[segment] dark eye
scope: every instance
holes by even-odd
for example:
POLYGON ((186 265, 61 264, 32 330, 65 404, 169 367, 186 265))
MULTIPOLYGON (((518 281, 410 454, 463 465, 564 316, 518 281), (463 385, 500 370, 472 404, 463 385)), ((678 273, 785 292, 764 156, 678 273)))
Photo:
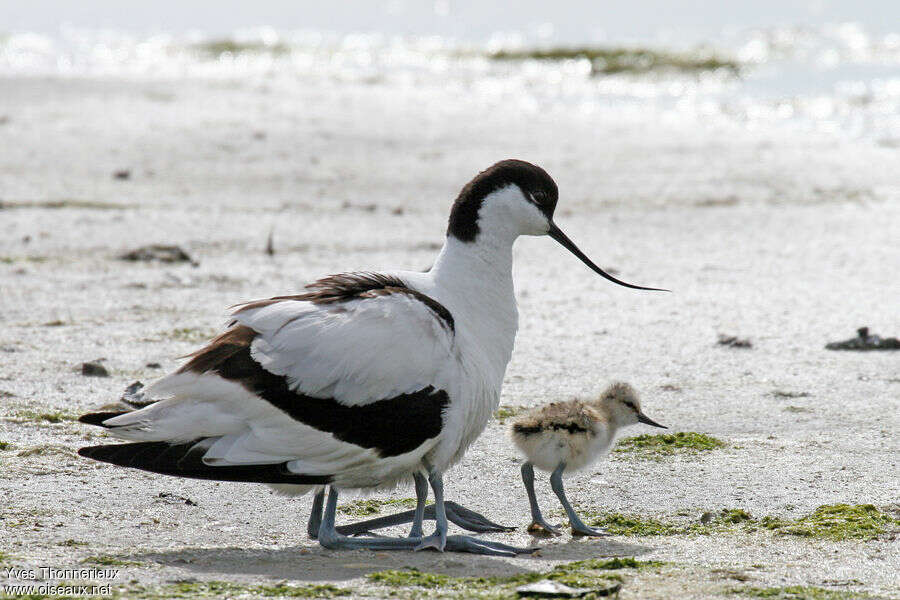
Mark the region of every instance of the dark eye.
POLYGON ((541 191, 536 191, 531 194, 531 199, 534 203, 539 205, 543 203, 546 199, 546 194, 541 191))
POLYGON ((625 401, 624 404, 628 407, 634 410, 636 410, 636 408, 635 404, 631 401, 625 401))

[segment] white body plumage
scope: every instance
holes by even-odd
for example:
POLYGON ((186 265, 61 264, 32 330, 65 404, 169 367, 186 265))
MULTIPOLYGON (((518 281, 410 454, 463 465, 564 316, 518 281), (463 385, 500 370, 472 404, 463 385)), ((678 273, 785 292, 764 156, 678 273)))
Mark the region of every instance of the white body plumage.
MULTIPOLYGON (((385 458, 372 448, 361 447, 292 418, 240 383, 212 373, 177 372, 156 382, 145 391, 146 397, 161 401, 104 422, 113 434, 129 440, 183 442, 205 437, 208 441, 203 461, 211 467, 286 463, 291 472, 308 475, 331 475, 336 488, 381 488, 393 486, 419 469, 423 459, 442 472, 458 461, 482 431, 498 404, 505 370, 512 353, 518 320, 512 277, 512 245, 522 230, 535 229, 543 217, 537 209, 526 205, 525 218, 510 222, 510 205, 522 203, 508 187, 495 193, 480 216, 481 226, 495 233, 467 243, 449 237, 430 272, 397 272, 383 274, 400 280, 410 289, 439 302, 452 316, 452 329, 425 304, 408 294, 394 293, 327 304, 296 300, 247 307, 234 313, 235 323, 251 328, 257 334, 250 347, 251 356, 269 373, 285 377, 292 390, 314 398, 333 398, 344 406, 361 406, 431 386, 448 394, 441 432, 408 452, 385 458)), ((316 486, 275 484, 274 489, 287 494, 304 493, 316 486)), ((397 431, 417 427, 397 414, 397 431)))

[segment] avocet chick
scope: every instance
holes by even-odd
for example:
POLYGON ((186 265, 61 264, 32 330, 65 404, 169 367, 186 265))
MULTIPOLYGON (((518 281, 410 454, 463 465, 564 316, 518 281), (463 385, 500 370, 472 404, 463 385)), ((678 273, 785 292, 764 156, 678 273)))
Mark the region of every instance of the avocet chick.
POLYGON ((582 522, 566 498, 562 481, 562 474, 579 470, 593 463, 610 449, 620 428, 639 423, 665 428, 642 413, 637 393, 628 383, 617 382, 610 385, 595 401, 574 400, 547 404, 519 418, 513 423, 511 434, 514 443, 527 458, 521 470, 531 508, 532 522, 528 531, 560 534, 559 530, 551 526, 543 519, 534 491, 534 467, 552 473, 550 478, 551 486, 566 512, 574 535, 596 536, 607 535, 606 531, 590 528, 582 522))

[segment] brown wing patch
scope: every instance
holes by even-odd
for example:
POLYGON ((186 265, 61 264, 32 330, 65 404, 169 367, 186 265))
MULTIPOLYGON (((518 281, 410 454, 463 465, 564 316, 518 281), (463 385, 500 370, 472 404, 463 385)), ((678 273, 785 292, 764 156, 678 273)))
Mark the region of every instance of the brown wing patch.
POLYGON ((351 300, 356 298, 373 297, 372 292, 389 288, 406 288, 405 284, 398 278, 378 273, 359 272, 331 275, 318 280, 307 285, 306 289, 311 291, 302 294, 279 296, 262 300, 254 301, 241 305, 235 312, 236 314, 245 311, 263 307, 283 301, 308 301, 317 304, 326 304, 351 300))
POLYGON ((202 373, 213 370, 242 349, 249 347, 257 333, 249 327, 242 325, 236 325, 221 334, 204 347, 197 351, 188 355, 192 359, 180 368, 177 373, 191 372, 202 373))
POLYGON ((306 286, 309 291, 304 299, 319 304, 347 301, 356 298, 377 296, 379 291, 383 293, 389 289, 408 289, 405 283, 398 278, 384 274, 367 272, 360 272, 331 275, 316 281, 306 286))
POLYGON ((455 327, 453 316, 447 308, 429 296, 410 288, 399 278, 385 274, 368 272, 357 272, 331 275, 306 285, 307 292, 302 294, 281 296, 251 302, 239 306, 235 314, 285 301, 307 301, 316 304, 331 304, 358 299, 373 298, 393 294, 406 294, 423 303, 443 321, 450 331, 454 331, 455 327))
POLYGON ((528 413, 515 421, 512 426, 515 433, 527 435, 554 430, 565 430, 571 433, 588 433, 593 431, 593 424, 602 419, 600 413, 590 406, 578 400, 574 400, 566 402, 557 402, 545 405, 528 413))

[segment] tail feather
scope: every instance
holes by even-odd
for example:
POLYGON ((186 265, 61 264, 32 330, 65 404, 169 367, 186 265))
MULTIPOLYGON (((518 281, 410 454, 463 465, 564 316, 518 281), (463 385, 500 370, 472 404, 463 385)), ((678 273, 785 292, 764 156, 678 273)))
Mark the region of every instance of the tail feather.
MULTIPOLYGON (((286 463, 257 465, 223 466, 211 466, 204 463, 202 458, 210 444, 207 440, 200 439, 186 443, 170 444, 166 442, 145 442, 92 446, 79 449, 79 455, 99 461, 162 474, 189 478, 227 481, 311 485, 323 485, 332 482, 332 475, 309 475, 292 473, 287 468, 286 463)), ((99 416, 105 413, 94 413, 99 416)), ((84 415, 89 418, 95 415, 84 415)))
POLYGON ((104 427, 108 427, 103 422, 114 417, 124 414, 130 411, 119 411, 115 412, 104 412, 90 413, 79 417, 78 421, 82 423, 104 427))

